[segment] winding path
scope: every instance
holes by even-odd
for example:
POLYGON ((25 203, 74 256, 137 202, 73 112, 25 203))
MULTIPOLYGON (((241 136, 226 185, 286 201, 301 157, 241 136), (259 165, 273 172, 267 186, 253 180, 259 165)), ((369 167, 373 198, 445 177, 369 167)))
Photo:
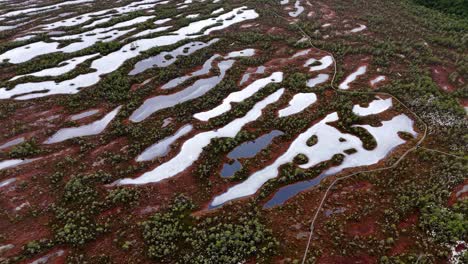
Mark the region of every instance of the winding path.
MULTIPOLYGON (((344 176, 336 178, 328 187, 322 198, 320 203, 315 212, 310 225, 310 232, 302 260, 302 264, 306 263, 307 256, 310 246, 311 241, 314 235, 315 222, 316 222, 320 211, 325 203, 331 188, 338 182, 362 173, 368 173, 382 171, 392 169, 396 167, 409 153, 421 147, 421 148, 443 154, 458 158, 463 158, 463 157, 448 153, 443 151, 426 148, 421 146, 427 136, 428 126, 416 113, 409 108, 400 100, 395 96, 389 93, 381 92, 354 91, 348 90, 342 90, 335 87, 335 82, 337 71, 336 61, 334 55, 330 52, 324 51, 333 58, 334 72, 333 76, 330 82, 330 87, 338 93, 347 93, 353 95, 363 94, 382 95, 391 97, 401 105, 419 121, 424 125, 424 131, 422 136, 416 144, 401 155, 396 162, 389 166, 379 168, 360 171, 344 176)), ((300 32, 302 36, 306 38, 310 46, 315 49, 319 49, 312 43, 312 38, 296 23, 292 23, 300 32)), ((288 19, 280 15, 274 11, 274 5, 268 10, 276 16, 288 22, 288 19)))

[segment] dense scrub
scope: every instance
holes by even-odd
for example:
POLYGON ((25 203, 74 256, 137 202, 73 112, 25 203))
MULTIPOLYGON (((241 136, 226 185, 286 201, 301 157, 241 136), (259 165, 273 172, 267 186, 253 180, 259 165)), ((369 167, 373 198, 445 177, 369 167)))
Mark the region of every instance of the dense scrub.
POLYGON ((468 16, 468 1, 466 0, 414 0, 416 3, 445 12, 451 14, 453 14, 466 17, 468 16))

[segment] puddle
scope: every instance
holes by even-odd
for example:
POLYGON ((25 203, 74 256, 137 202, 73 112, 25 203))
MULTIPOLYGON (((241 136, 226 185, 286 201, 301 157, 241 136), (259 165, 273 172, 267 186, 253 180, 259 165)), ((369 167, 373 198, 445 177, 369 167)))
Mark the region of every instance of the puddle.
POLYGON ((141 122, 149 116, 158 111, 167 108, 172 107, 176 105, 202 96, 212 89, 222 81, 225 75, 227 70, 231 68, 234 62, 233 60, 220 61, 218 65, 220 69, 220 75, 203 79, 198 79, 195 83, 188 87, 183 90, 173 94, 156 96, 146 100, 139 108, 134 111, 130 117, 131 122, 141 122))
POLYGON ((65 128, 61 129, 52 136, 45 141, 44 144, 52 144, 64 141, 69 139, 78 137, 96 135, 101 133, 114 118, 120 110, 121 106, 119 106, 105 116, 101 119, 89 124, 77 127, 65 128))
POLYGON ((171 145, 177 140, 192 131, 193 128, 192 125, 186 125, 181 128, 173 135, 165 138, 146 149, 143 153, 139 155, 136 159, 137 162, 149 161, 155 159, 155 158, 164 156, 169 152, 170 148, 171 145))
POLYGON ((289 104, 286 108, 282 109, 278 112, 279 117, 284 117, 296 114, 301 112, 308 107, 317 101, 317 97, 316 97, 315 93, 298 93, 290 100, 289 104))
POLYGON ((199 158, 203 150, 214 138, 229 137, 235 137, 237 134, 246 124, 256 120, 262 115, 262 110, 269 105, 279 100, 285 89, 280 89, 256 104, 245 116, 236 119, 221 128, 214 130, 200 133, 189 139, 183 144, 179 153, 175 157, 152 170, 134 179, 128 178, 117 181, 116 184, 122 185, 133 184, 144 184, 153 182, 157 182, 175 176, 189 167, 199 158))
POLYGON ((243 158, 250 158, 255 156, 259 152, 264 149, 272 142, 274 138, 284 134, 283 131, 275 130, 267 134, 263 135, 252 141, 247 142, 243 143, 237 147, 227 155, 228 158, 234 160, 233 164, 225 163, 223 166, 221 173, 221 177, 229 177, 234 175, 238 171, 242 168, 242 166, 238 159, 243 158))

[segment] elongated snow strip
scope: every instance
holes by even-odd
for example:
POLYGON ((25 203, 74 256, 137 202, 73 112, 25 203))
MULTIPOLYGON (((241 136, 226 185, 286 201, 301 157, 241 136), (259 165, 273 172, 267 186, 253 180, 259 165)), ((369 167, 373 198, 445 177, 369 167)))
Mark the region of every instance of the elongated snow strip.
POLYGON ((281 117, 285 117, 299 113, 317 101, 317 97, 316 97, 315 93, 298 93, 291 99, 288 106, 283 109, 279 110, 278 114, 280 118, 281 117))
POLYGON ((391 120, 382 122, 382 127, 360 126, 368 131, 377 140, 377 147, 370 151, 363 148, 363 145, 359 138, 353 135, 342 133, 334 127, 327 124, 338 120, 338 114, 335 112, 328 115, 322 120, 297 137, 291 144, 288 150, 272 164, 257 172, 248 177, 245 181, 230 188, 224 193, 214 198, 210 206, 218 206, 229 201, 254 194, 269 180, 277 177, 279 173, 279 167, 292 161, 299 154, 305 154, 308 158, 308 163, 298 166, 306 170, 320 163, 331 159, 335 154, 339 154, 348 149, 354 148, 357 152, 351 155, 347 155, 341 165, 331 168, 325 172, 327 175, 337 173, 346 168, 375 164, 386 156, 391 150, 406 142, 398 136, 398 131, 405 131, 415 135, 417 134, 413 129, 413 121, 404 114, 395 117, 391 120), (307 140, 314 135, 318 137, 318 143, 310 147, 307 144, 307 140), (341 142, 340 138, 344 138, 345 142, 341 142))
MULTIPOLYGON (((203 35, 207 35, 214 31, 226 28, 234 24, 256 18, 260 15, 253 10, 245 7, 240 7, 219 16, 215 20, 210 19, 192 22, 188 26, 181 28, 169 35, 148 39, 137 40, 126 45, 119 50, 95 60, 91 63, 91 68, 97 71, 80 75, 72 79, 57 83, 51 81, 47 82, 18 84, 15 88, 8 90, 5 88, 0 88, 0 99, 8 99, 14 97, 18 100, 24 100, 56 94, 73 94, 78 92, 82 88, 91 86, 98 83, 101 79, 101 75, 110 73, 118 69, 125 61, 138 56, 144 51, 159 46, 171 45, 188 38, 196 38, 203 35), (132 50, 135 45, 139 49, 132 50), (207 29, 207 26, 213 26, 207 29), (194 33, 200 33, 195 36, 194 33), (37 92, 32 94, 27 93, 37 92), (222 21, 221 25, 219 21, 222 21)), ((4 59, 6 53, 0 55, 0 60, 4 59)))
POLYGON ((392 107, 392 98, 384 99, 379 98, 370 102, 368 107, 362 107, 359 105, 355 105, 352 110, 356 115, 361 116, 367 116, 373 114, 377 114, 385 111, 392 107))
POLYGON ((220 115, 227 112, 232 108, 231 103, 237 102, 241 102, 250 97, 260 90, 262 88, 271 83, 278 83, 282 82, 283 78, 283 72, 274 72, 271 76, 258 80, 247 86, 247 87, 240 91, 229 94, 223 101, 220 105, 208 111, 195 114, 194 117, 199 120, 203 121, 207 121, 210 119, 220 115))
POLYGON ((203 150, 214 138, 229 137, 235 137, 238 132, 248 123, 258 119, 262 114, 262 110, 266 108, 269 105, 279 100, 285 89, 280 89, 254 105, 254 107, 243 117, 234 120, 220 129, 200 133, 188 140, 183 144, 179 153, 174 158, 137 178, 133 179, 128 178, 117 181, 116 184, 120 185, 137 184, 142 184, 158 182, 176 175, 183 171, 193 164, 200 156, 203 150))
POLYGON ((339 86, 340 89, 342 89, 346 90, 350 88, 350 83, 354 81, 360 76, 366 73, 367 69, 367 67, 368 66, 364 65, 362 66, 361 66, 355 71, 346 77, 346 78, 339 86))
POLYGON ((121 106, 120 105, 101 119, 89 124, 78 127, 67 128, 61 129, 43 143, 46 144, 51 144, 61 142, 73 138, 100 134, 114 118, 120 110, 121 106))

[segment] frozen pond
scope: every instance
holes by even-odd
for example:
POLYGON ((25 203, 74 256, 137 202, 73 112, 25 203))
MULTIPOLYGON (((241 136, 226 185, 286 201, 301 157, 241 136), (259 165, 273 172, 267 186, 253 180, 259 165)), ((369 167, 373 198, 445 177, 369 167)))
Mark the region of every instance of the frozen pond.
MULTIPOLYGON (((250 79, 251 73, 245 73, 242 77, 240 83, 238 84, 242 85, 247 81, 250 79)), ((264 66, 259 66, 254 73, 255 74, 263 74, 265 71, 266 67, 264 66)))
POLYGON ((375 128, 370 126, 361 126, 370 132, 378 142, 377 149, 370 151, 360 148, 357 153, 350 155, 347 154, 342 164, 338 166, 330 168, 316 178, 315 179, 303 181, 280 188, 270 200, 265 204, 264 208, 269 208, 282 204, 290 198, 305 190, 318 185, 322 179, 330 175, 336 174, 346 168, 369 165, 375 164, 385 157, 395 148, 400 145, 406 142, 397 136, 398 130, 408 132, 415 136, 417 135, 412 128, 414 122, 405 115, 399 115, 391 120, 382 122, 384 126, 375 128))
POLYGON ((71 116, 70 120, 74 121, 82 119, 96 114, 99 113, 99 110, 95 109, 93 110, 86 111, 72 116, 71 116))
POLYGON ((71 1, 67 1, 60 3, 52 5, 49 5, 38 7, 23 9, 12 11, 0 15, 0 18, 13 17, 21 15, 25 15, 42 11, 50 11, 55 10, 63 6, 70 5, 75 5, 89 2, 93 2, 95 0, 69 0, 71 1))
POLYGON ((214 39, 206 43, 202 42, 192 42, 184 45, 172 51, 168 52, 162 52, 157 55, 143 60, 135 64, 134 69, 128 75, 135 75, 143 72, 148 69, 155 67, 166 67, 172 64, 176 61, 178 56, 187 56, 201 49, 209 46, 217 42, 220 39, 214 39))
POLYGON ((355 33, 360 32, 366 29, 368 27, 365 25, 359 24, 359 26, 350 30, 351 33, 355 33))
POLYGON ((378 76, 370 81, 370 83, 373 87, 374 86, 379 83, 386 80, 386 76, 381 75, 379 76, 378 76))
POLYGON ((203 64, 202 68, 187 75, 180 77, 178 77, 170 81, 161 87, 163 89, 171 89, 176 87, 186 81, 194 77, 200 76, 203 75, 208 74, 212 68, 213 64, 213 61, 221 56, 217 54, 215 54, 203 64))
POLYGON ((218 116, 229 111, 232 108, 231 103, 236 103, 241 102, 252 96, 262 88, 266 86, 271 83, 278 83, 282 82, 283 78, 283 72, 275 72, 270 76, 256 81, 249 85, 241 91, 230 93, 223 101, 220 105, 208 111, 195 114, 194 117, 199 120, 203 121, 207 121, 210 119, 218 116))
POLYGON ((316 102, 317 98, 315 94, 316 93, 298 93, 290 100, 289 104, 286 108, 279 110, 278 115, 279 113, 279 117, 284 117, 296 114, 303 111, 305 109, 311 105, 316 102))
MULTIPOLYGON (((328 55, 325 56, 318 60, 314 58, 311 58, 306 61, 304 65, 304 67, 309 67, 310 65, 309 71, 318 71, 326 69, 332 65, 333 63, 333 57, 328 55)), ((295 54, 298 55, 299 53, 295 54)))
POLYGON ((309 79, 307 82, 306 86, 312 88, 314 87, 325 82, 329 79, 329 75, 327 74, 320 74, 313 78, 309 79))
POLYGON ((156 96, 152 98, 146 100, 139 108, 134 111, 130 117, 131 122, 140 122, 142 121, 152 114, 160 110, 171 107, 176 105, 202 96, 208 92, 212 89, 222 81, 227 71, 232 67, 234 60, 227 60, 219 62, 218 66, 220 70, 220 75, 203 79, 198 79, 195 83, 188 87, 183 90, 173 94, 156 96))
POLYGON ((340 89, 342 89, 346 90, 350 88, 350 83, 356 80, 356 78, 366 73, 367 67, 366 65, 362 65, 364 66, 360 66, 356 71, 352 73, 348 76, 346 78, 339 86, 340 89))
POLYGON ((392 107, 392 98, 384 99, 382 99, 378 97, 379 98, 370 102, 368 107, 362 107, 359 105, 355 105, 352 110, 354 114, 358 115, 359 116, 365 116, 373 114, 377 114, 385 111, 392 107))
POLYGON ((0 188, 7 186, 16 181, 16 178, 10 178, 12 179, 8 179, 0 182, 0 188))
POLYGON ((0 161, 0 170, 1 170, 14 167, 21 165, 27 164, 37 160, 41 158, 36 158, 34 159, 16 159, 0 161))
MULTIPOLYGON (((57 83, 52 81, 37 83, 26 83, 17 85, 14 89, 8 90, 5 88, 0 88, 0 99, 6 99, 14 97, 18 100, 23 100, 41 97, 56 94, 73 94, 79 92, 80 88, 89 87, 99 82, 102 75, 110 73, 116 70, 126 61, 138 56, 144 51, 160 46, 171 45, 185 39, 196 38, 204 35, 208 35, 214 31, 223 29, 237 23, 257 18, 258 14, 254 10, 243 7, 239 7, 229 12, 222 14, 216 18, 196 21, 167 35, 146 39, 137 40, 127 44, 117 51, 111 53, 93 61, 90 68, 96 71, 89 73, 80 75, 72 79, 57 83), (132 49, 136 46, 139 48, 132 49)), ((0 57, 4 57, 6 53, 3 53, 0 57)))
POLYGON ((176 132, 175 134, 168 137, 154 144, 148 148, 141 154, 136 158, 137 163, 138 162, 147 161, 153 160, 155 158, 164 156, 169 152, 170 148, 171 145, 177 140, 192 131, 193 128, 192 125, 185 125, 176 132))
POLYGON ((167 3, 166 1, 150 0, 142 0, 133 2, 125 6, 108 9, 89 13, 81 14, 77 16, 60 21, 45 25, 40 26, 47 30, 52 30, 61 27, 70 27, 75 26, 86 23, 91 20, 96 18, 100 18, 97 23, 92 22, 93 26, 107 22, 112 18, 110 14, 114 12, 117 14, 124 14, 137 11, 149 9, 154 7, 159 4, 167 3))
POLYGON ((25 140, 25 138, 24 137, 21 137, 14 139, 7 142, 1 145, 0 146, 0 150, 2 150, 10 147, 13 146, 17 145, 24 142, 25 140))
POLYGON ((261 186, 269 180, 277 177, 279 173, 279 167, 293 161, 298 154, 304 154, 309 160, 304 164, 298 166, 303 169, 308 169, 322 162, 330 160, 336 154, 342 154, 346 150, 354 148, 356 152, 350 155, 346 154, 344 159, 341 165, 331 168, 324 172, 324 175, 329 175, 337 173, 347 168, 370 165, 376 163, 385 157, 391 150, 406 142, 398 136, 398 131, 404 131, 416 135, 416 133, 413 129, 413 121, 405 115, 400 115, 395 117, 391 120, 382 122, 382 126, 378 127, 373 127, 366 125, 358 126, 367 130, 377 140, 377 147, 373 150, 369 151, 363 148, 363 144, 359 138, 353 135, 343 133, 326 123, 338 121, 338 115, 336 112, 328 115, 321 121, 311 127, 306 131, 298 136, 291 144, 288 150, 272 164, 253 174, 245 181, 230 188, 224 193, 218 196, 212 201, 211 206, 218 206, 226 202, 243 197, 255 194, 261 186), (306 141, 314 135, 318 137, 318 142, 314 145, 309 147, 306 141), (343 142, 339 139, 346 139, 343 142))
POLYGON ((22 75, 19 75, 14 77, 9 81, 11 81, 27 76, 44 77, 49 76, 53 77, 62 75, 63 74, 67 73, 73 70, 80 64, 84 62, 89 59, 96 57, 96 56, 100 54, 93 54, 91 55, 87 55, 79 57, 64 61, 58 64, 58 67, 51 68, 42 70, 34 73, 22 75))
POLYGON ((175 157, 152 170, 134 179, 129 178, 120 180, 115 183, 120 185, 133 184, 143 184, 160 181, 174 176, 191 166, 200 156, 203 150, 214 138, 229 137, 235 137, 238 132, 248 123, 257 120, 262 114, 262 110, 269 105, 279 100, 285 89, 280 89, 256 104, 245 116, 236 119, 221 128, 214 130, 200 133, 188 140, 183 144, 179 153, 175 157))
POLYGON ((271 143, 273 139, 279 136, 285 134, 281 131, 277 130, 273 130, 273 131, 267 134, 263 135, 252 141, 247 142, 243 143, 230 152, 227 157, 234 160, 233 164, 225 163, 223 166, 221 173, 221 177, 228 177, 233 176, 236 172, 242 168, 242 166, 238 159, 243 158, 250 158, 255 156, 259 152, 267 147, 271 143))
POLYGON ((121 106, 119 106, 105 116, 101 119, 89 124, 81 126, 61 129, 43 143, 46 144, 51 144, 61 142, 69 139, 78 137, 96 135, 101 133, 114 118, 120 110, 121 106))
POLYGON ((301 5, 301 1, 300 0, 296 0, 295 5, 294 4, 295 11, 289 12, 289 15, 292 17, 297 17, 304 11, 304 7, 301 5))

